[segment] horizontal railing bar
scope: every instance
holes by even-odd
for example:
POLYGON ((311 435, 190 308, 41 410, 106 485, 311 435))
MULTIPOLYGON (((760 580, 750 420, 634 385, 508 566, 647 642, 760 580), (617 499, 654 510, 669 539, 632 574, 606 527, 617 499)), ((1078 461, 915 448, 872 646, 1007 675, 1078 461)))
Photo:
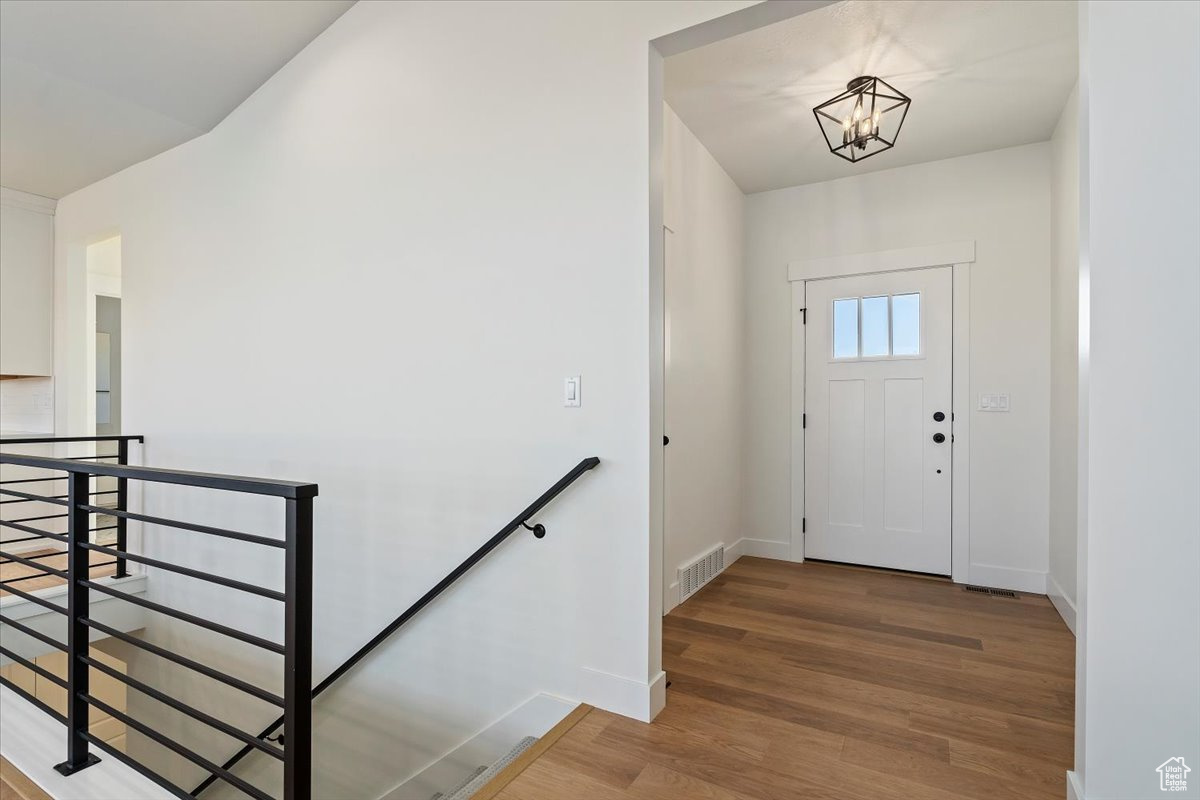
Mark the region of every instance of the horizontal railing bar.
MULTIPOLYGON (((53 552, 35 556, 28 556, 29 560, 39 560, 68 555, 66 551, 55 551, 53 552)), ((7 540, 0 543, 5 545, 17 540, 7 540)), ((4 560, 0 560, 0 564, 9 563, 4 560)), ((0 551, 0 556, 7 555, 0 551)), ((30 537, 34 539, 39 537, 30 537)))
MULTIPOLYGON (((181 800, 194 800, 193 796, 187 793, 183 788, 176 785, 131 757, 117 749, 105 741, 86 730, 79 732, 81 736, 91 744, 97 746, 108 755, 116 759, 161 787, 181 800)), ((65 723, 65 717, 61 719, 65 723)))
POLYGON ((85 618, 81 620, 87 626, 158 656, 190 669, 212 679, 240 690, 265 702, 281 707, 285 705, 283 698, 259 687, 237 678, 225 674, 213 668, 149 642, 137 638, 91 619, 85 618))
POLYGON ((88 656, 83 656, 82 661, 150 697, 227 735, 259 749, 281 761, 284 757, 284 751, 274 745, 258 739, 252 735, 170 696, 134 678, 88 656))
MULTIPOLYGON (((24 497, 27 499, 19 500, 0 501, 0 504, 4 504, 22 502, 31 502, 42 501, 49 502, 54 500, 67 499, 69 496, 65 494, 57 496, 42 496, 16 492, 15 490, 8 490, 0 489, 0 494, 24 497)), ((107 490, 103 491, 92 492, 87 496, 96 496, 117 494, 117 490, 107 490)))
POLYGON ((6 520, 0 520, 0 526, 7 527, 29 533, 34 534, 36 538, 47 538, 70 544, 68 535, 50 532, 6 520))
POLYGON ((39 521, 49 519, 56 519, 65 518, 69 516, 68 514, 64 513, 62 514, 47 515, 27 518, 20 518, 12 520, 9 520, 9 522, 19 523, 33 521, 39 521))
POLYGON ((113 530, 118 529, 119 526, 113 525, 109 526, 93 528, 87 529, 91 532, 100 532, 108 530, 113 530))
MULTIPOLYGON (((47 704, 30 693, 6 677, 0 674, 0 684, 11 690, 43 712, 59 722, 65 725, 67 721, 66 716, 60 713, 47 704)), ((192 795, 185 795, 187 799, 192 795)))
MULTIPOLYGON (((47 577, 45 574, 37 574, 35 575, 29 575, 10 579, 0 580, 0 589, 14 583, 47 577)), ((40 587, 44 589, 48 587, 40 587)))
POLYGON ((35 595, 31 594, 10 586, 5 585, 2 589, 11 594, 64 615, 68 614, 67 609, 35 595))
POLYGON ((66 643, 61 643, 49 636, 43 633, 2 615, 0 615, 0 624, 7 625, 18 631, 38 640, 64 651, 68 649, 66 643))
POLYGON ((120 455, 112 454, 110 455, 80 456, 74 457, 66 457, 61 460, 82 462, 83 461, 89 461, 101 459, 118 459, 120 455))
MULTIPOLYGON (((0 558, 7 559, 0 563, 19 563, 31 568, 40 570, 47 574, 55 575, 61 578, 65 579, 69 576, 66 571, 53 568, 43 564, 38 564, 36 560, 22 557, 15 554, 0 550, 0 558)), ((41 577, 39 576, 29 576, 32 577, 41 577)))
POLYGON ((188 760, 212 774, 217 775, 228 783, 256 800, 274 800, 269 795, 235 775, 147 725, 120 711, 89 694, 79 693, 80 698, 136 731, 188 760))
POLYGON ((286 547, 286 541, 262 536, 197 524, 157 517, 139 513, 82 504, 79 506, 93 513, 97 513, 159 525, 213 535, 275 547, 282 548, 286 547))
POLYGON ((61 506, 68 506, 69 504, 66 500, 42 496, 9 489, 0 489, 0 494, 24 498, 24 500, 16 500, 0 501, 0 505, 19 502, 34 501, 38 501, 61 506))
POLYGON ((284 646, 264 638, 253 635, 225 625, 207 620, 196 615, 181 611, 168 606, 133 595, 90 580, 80 580, 79 583, 89 588, 200 627, 281 655, 285 652, 284 646))
POLYGON ((287 598, 284 593, 236 580, 200 571, 136 554, 118 550, 92 543, 79 543, 84 548, 154 567, 239 590, 284 602, 287 598))
POLYGON ((31 541, 35 541, 44 537, 40 536, 30 536, 32 537, 27 537, 12 539, 6 539, 1 542, 6 545, 31 541))
POLYGON ((35 444, 58 443, 95 442, 122 441, 135 441, 144 443, 144 435, 101 435, 99 436, 43 437, 32 437, 12 438, 6 437, 0 438, 0 447, 11 444, 35 444))
POLYGON ((24 479, 10 479, 0 481, 0 485, 19 483, 29 483, 55 481, 63 481, 67 480, 66 476, 56 476, 52 477, 48 477, 24 479))
POLYGON ((18 654, 6 647, 0 644, 0 653, 12 660, 14 662, 23 666, 33 672, 37 675, 63 688, 67 688, 68 684, 65 679, 55 674, 18 654))
POLYGON ((298 499, 317 496, 318 488, 316 484, 249 477, 206 473, 128 465, 95 463, 82 467, 68 460, 6 453, 0 453, 0 462, 33 467, 64 470, 102 476, 121 477, 130 479, 298 499))

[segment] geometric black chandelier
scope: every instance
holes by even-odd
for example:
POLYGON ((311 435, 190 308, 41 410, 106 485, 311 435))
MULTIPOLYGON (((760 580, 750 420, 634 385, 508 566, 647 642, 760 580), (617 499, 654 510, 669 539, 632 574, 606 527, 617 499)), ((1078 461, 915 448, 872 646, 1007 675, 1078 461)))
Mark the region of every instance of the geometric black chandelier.
POLYGON ((848 82, 846 91, 814 108, 814 114, 831 152, 853 163, 893 147, 912 100, 878 77, 862 76, 848 82))

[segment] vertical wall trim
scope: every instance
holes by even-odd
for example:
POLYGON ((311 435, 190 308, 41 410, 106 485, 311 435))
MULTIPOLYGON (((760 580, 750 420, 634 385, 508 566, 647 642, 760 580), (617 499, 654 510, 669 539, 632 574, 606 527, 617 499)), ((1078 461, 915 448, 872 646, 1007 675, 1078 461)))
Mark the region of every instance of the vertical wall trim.
POLYGON ((805 471, 805 431, 803 422, 805 409, 805 390, 806 328, 804 314, 806 299, 806 283, 802 281, 791 282, 792 338, 791 405, 791 518, 790 561, 804 562, 805 471))
POLYGON ((960 263, 953 266, 953 325, 952 442, 952 581, 965 584, 969 579, 970 551, 970 432, 971 407, 970 360, 970 263, 960 263))

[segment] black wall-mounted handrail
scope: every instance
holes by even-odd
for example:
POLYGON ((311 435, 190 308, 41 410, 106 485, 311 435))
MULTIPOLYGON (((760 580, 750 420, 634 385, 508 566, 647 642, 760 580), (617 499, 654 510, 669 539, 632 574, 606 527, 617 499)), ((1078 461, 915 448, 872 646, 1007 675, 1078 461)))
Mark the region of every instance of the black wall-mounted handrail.
MULTIPOLYGON (((535 530, 527 525, 528 521, 586 472, 596 467, 601 462, 598 457, 585 458, 433 587, 313 688, 312 695, 313 700, 329 688, 429 604, 518 529, 524 527, 535 530)), ((227 772, 255 748, 247 744, 220 766, 227 772)), ((262 731, 258 738, 266 740, 284 723, 284 717, 279 717, 262 731)), ((217 779, 211 774, 190 793, 196 798, 217 779)), ((541 525, 533 527, 542 528, 542 538, 546 530, 541 525)), ((284 736, 292 733, 285 729, 284 736)))

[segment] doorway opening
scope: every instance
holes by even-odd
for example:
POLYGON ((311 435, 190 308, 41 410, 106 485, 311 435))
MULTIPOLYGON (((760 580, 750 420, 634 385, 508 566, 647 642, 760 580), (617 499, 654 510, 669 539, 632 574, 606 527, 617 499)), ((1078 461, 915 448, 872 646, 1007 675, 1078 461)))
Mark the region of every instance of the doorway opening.
POLYGON ((86 362, 86 399, 88 431, 92 435, 115 435, 121 433, 122 389, 121 281, 122 275, 121 236, 114 236, 86 246, 86 349, 89 356, 86 362))

